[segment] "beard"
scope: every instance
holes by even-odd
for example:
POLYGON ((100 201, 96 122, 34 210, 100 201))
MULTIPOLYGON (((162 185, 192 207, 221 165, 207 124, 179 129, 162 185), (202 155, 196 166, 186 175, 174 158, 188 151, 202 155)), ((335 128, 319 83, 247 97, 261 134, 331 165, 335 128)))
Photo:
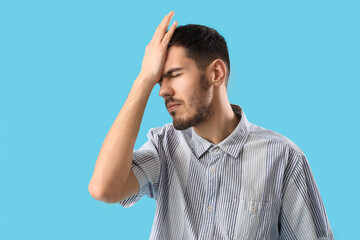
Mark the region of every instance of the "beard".
MULTIPOLYGON (((201 123, 206 121, 210 116, 212 111, 211 112, 210 106, 212 98, 212 94, 209 90, 210 84, 205 74, 200 74, 200 86, 201 86, 199 91, 195 91, 189 96, 188 101, 189 109, 194 109, 194 113, 189 117, 182 117, 176 118, 176 111, 170 112, 170 113, 173 118, 173 125, 176 130, 184 130, 190 127, 195 126, 201 123)), ((167 101, 171 103, 171 98, 167 101)))

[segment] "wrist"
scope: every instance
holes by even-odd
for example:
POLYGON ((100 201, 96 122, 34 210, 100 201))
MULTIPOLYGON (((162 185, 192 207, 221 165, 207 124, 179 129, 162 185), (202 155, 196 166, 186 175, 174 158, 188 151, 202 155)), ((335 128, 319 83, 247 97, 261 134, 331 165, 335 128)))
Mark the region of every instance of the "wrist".
POLYGON ((151 88, 152 89, 160 79, 157 79, 157 77, 155 77, 149 74, 145 73, 141 71, 140 72, 138 76, 138 81, 142 84, 146 85, 146 86, 151 88))
POLYGON ((133 89, 135 93, 135 97, 137 95, 146 96, 150 96, 151 92, 155 85, 151 80, 151 78, 146 75, 140 73, 133 83, 133 89))

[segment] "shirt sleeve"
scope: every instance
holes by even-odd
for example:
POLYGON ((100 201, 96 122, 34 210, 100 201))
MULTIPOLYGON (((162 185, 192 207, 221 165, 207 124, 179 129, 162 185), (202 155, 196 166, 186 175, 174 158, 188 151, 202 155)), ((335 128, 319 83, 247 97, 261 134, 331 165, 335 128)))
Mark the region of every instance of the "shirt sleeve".
POLYGON ((157 198, 157 193, 160 174, 160 167, 159 148, 159 144, 160 132, 161 128, 154 128, 149 131, 148 135, 148 140, 140 149, 133 151, 133 157, 131 169, 133 172, 139 184, 140 189, 139 193, 119 202, 123 207, 127 208, 132 206, 136 203, 145 195, 151 198, 157 198))
POLYGON ((286 239, 309 240, 317 239, 322 240, 333 240, 334 238, 325 210, 318 188, 306 157, 302 154, 294 154, 294 158, 292 164, 289 176, 285 181, 283 197, 279 220, 279 225, 280 235, 279 239, 284 240, 286 239))

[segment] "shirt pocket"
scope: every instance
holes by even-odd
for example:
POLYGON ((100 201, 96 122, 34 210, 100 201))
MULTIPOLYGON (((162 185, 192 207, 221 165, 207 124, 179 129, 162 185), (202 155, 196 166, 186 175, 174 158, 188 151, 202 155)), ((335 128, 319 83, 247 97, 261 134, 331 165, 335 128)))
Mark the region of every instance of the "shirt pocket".
POLYGON ((236 218, 233 239, 238 240, 253 240, 258 238, 261 239, 266 239, 270 225, 272 204, 270 203, 247 200, 240 199, 237 213, 236 218))

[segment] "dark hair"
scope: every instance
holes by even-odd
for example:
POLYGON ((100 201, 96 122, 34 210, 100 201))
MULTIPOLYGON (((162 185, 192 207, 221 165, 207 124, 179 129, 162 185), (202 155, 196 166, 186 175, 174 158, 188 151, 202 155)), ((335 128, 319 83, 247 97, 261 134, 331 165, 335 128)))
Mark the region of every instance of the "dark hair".
POLYGON ((228 50, 226 42, 224 38, 214 29, 206 26, 194 24, 188 24, 186 25, 178 26, 175 30, 173 35, 168 45, 168 48, 172 46, 183 46, 186 50, 186 56, 194 60, 198 68, 203 72, 209 64, 216 59, 222 59, 226 65, 227 69, 227 75, 225 81, 225 87, 227 84, 230 72, 230 63, 228 50))

